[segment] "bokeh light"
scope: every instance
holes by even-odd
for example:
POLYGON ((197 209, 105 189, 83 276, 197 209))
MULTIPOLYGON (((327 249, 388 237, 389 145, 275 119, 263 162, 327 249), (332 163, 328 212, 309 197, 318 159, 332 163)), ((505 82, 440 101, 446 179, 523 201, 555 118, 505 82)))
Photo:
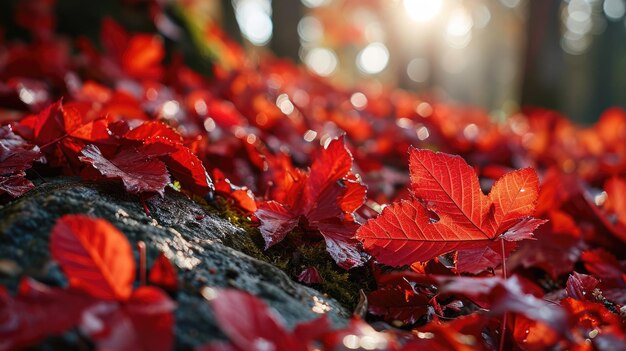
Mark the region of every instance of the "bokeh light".
POLYGON ((403 2, 404 8, 408 17, 414 21, 419 22, 426 22, 431 20, 440 13, 442 6, 442 0, 404 0, 403 2))
POLYGON ((237 21, 241 29, 242 35, 253 44, 259 46, 267 44, 272 37, 273 25, 271 15, 271 0, 238 0, 234 3, 235 7, 235 12, 237 21))
POLYGON ((358 54, 357 59, 357 65, 359 69, 363 72, 367 74, 375 74, 379 73, 384 70, 388 63, 389 59, 389 52, 386 46, 382 43, 376 42, 377 43, 372 43, 367 46, 358 54))
POLYGON ((307 67, 317 74, 321 76, 328 76, 333 73, 336 69, 338 64, 338 60, 337 56, 334 51, 326 48, 313 48, 306 54, 304 60, 307 67))

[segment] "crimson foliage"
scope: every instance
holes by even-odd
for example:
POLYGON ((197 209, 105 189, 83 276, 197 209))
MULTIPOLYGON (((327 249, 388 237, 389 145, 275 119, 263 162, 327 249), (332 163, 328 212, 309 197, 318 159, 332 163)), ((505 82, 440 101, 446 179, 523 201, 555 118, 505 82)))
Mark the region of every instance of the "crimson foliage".
MULTIPOLYGON (((267 249, 289 243, 283 260, 297 262, 298 255, 310 246, 323 245, 339 271, 356 268, 376 283, 359 306, 368 306, 365 321, 356 317, 344 328, 334 329, 324 317, 288 327, 257 298, 237 291, 207 288, 203 291, 228 341, 205 345, 206 350, 420 349, 447 350, 539 349, 624 350, 626 287, 626 112, 618 108, 608 109, 592 127, 578 127, 554 111, 530 109, 497 124, 481 109, 439 103, 399 89, 366 86, 343 90, 291 63, 272 58, 250 63, 216 26, 204 33, 211 49, 224 58, 211 79, 191 71, 174 51, 169 61, 160 35, 128 32, 108 18, 102 25, 101 46, 82 38, 75 43, 52 32, 54 20, 32 21, 22 13, 20 19, 35 39, 30 44, 0 40, 0 202, 21 196, 48 175, 76 175, 96 181, 117 183, 142 201, 173 188, 198 199, 222 199, 218 204, 233 209, 258 229, 267 249), (365 94, 367 103, 353 106, 349 99, 356 91, 365 94)), ((162 255, 149 273, 149 286, 135 287, 135 266, 131 248, 124 235, 105 221, 82 216, 65 216, 52 229, 50 252, 69 280, 68 288, 49 287, 26 277, 14 294, 0 287, 0 350, 28 347, 46 338, 75 328, 102 349, 167 350, 173 346, 174 302, 160 288, 175 293, 179 283, 173 265, 162 255)), ((319 267, 301 265, 293 278, 315 286, 334 278, 319 267)), ((41 17, 51 19, 50 6, 41 6, 41 17)), ((165 16, 155 3, 155 21, 165 16)))

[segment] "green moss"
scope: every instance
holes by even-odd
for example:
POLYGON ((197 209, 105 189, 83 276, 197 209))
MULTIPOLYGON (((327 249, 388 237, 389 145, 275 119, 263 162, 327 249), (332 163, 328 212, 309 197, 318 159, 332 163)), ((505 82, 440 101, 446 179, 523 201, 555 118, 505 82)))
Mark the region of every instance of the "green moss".
POLYGON ((362 267, 347 271, 337 266, 328 253, 324 241, 317 235, 297 229, 287 235, 284 240, 264 251, 264 241, 258 229, 254 227, 250 217, 226 200, 218 197, 215 201, 215 205, 211 206, 202 199, 194 199, 209 211, 229 220, 230 222, 244 230, 243 235, 230 236, 223 240, 225 245, 244 253, 250 256, 278 267, 295 280, 300 273, 308 267, 315 267, 323 278, 323 282, 312 287, 335 299, 351 310, 358 303, 359 295, 359 288, 369 292, 375 285, 374 281, 366 268, 362 267))

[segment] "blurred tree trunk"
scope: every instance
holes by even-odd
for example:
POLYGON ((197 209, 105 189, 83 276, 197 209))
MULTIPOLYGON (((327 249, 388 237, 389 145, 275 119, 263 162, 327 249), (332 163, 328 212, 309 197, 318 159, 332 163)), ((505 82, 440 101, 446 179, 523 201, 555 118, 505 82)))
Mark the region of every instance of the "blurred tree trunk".
POLYGON ((237 22, 232 0, 222 0, 222 11, 223 15, 222 20, 222 26, 224 30, 231 38, 239 43, 242 43, 242 37, 240 29, 237 22))
POLYGON ((299 37, 297 34, 297 26, 304 13, 304 9, 300 0, 272 0, 273 34, 272 39, 270 44, 270 48, 277 57, 286 57, 291 58, 295 62, 299 62, 299 50, 300 46, 299 37))

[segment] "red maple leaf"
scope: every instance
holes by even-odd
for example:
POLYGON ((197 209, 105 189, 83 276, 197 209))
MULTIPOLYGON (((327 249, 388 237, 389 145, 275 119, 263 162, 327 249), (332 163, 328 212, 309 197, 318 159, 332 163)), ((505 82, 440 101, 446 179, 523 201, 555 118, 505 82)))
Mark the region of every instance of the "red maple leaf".
POLYGON ((304 229, 318 231, 323 236, 328 251, 337 264, 347 269, 360 265, 364 261, 354 236, 358 225, 353 221, 352 213, 364 203, 366 189, 356 177, 350 173, 352 165, 352 157, 344 143, 344 137, 332 141, 314 159, 309 172, 296 171, 285 175, 286 180, 279 183, 283 186, 277 190, 279 201, 267 201, 260 203, 255 214, 261 223, 260 230, 267 248, 283 240, 287 234, 297 227, 304 218, 304 229))
MULTIPOLYGON (((398 266, 410 264, 416 261, 425 261, 454 250, 475 250, 493 245, 495 240, 517 241, 531 237, 532 231, 546 221, 532 218, 539 190, 537 176, 533 169, 524 169, 506 174, 494 184, 488 197, 482 193, 474 170, 460 157, 426 150, 412 149, 410 153, 410 166, 413 195, 413 200, 403 200, 387 207, 379 217, 369 221, 358 230, 357 236, 363 243, 366 251, 371 254, 382 263, 398 266)), ((473 271, 478 270, 477 264, 488 265, 489 259, 481 260, 473 258, 474 264, 468 264, 473 271)))
POLYGON ((97 146, 93 145, 87 145, 81 152, 83 156, 79 158, 82 162, 89 164, 105 177, 121 179, 127 191, 133 194, 151 192, 156 192, 163 195, 165 186, 170 183, 170 179, 165 164, 157 159, 151 158, 134 148, 125 148, 109 159, 105 157, 97 146))

